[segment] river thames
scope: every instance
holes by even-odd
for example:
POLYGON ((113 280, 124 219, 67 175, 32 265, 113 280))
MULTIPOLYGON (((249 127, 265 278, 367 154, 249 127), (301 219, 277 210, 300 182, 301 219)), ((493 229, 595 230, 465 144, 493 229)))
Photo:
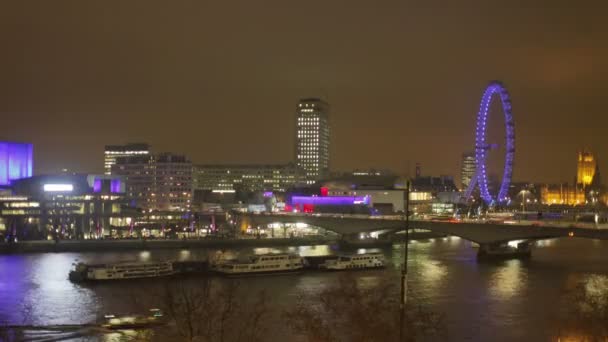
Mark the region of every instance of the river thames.
MULTIPOLYGON (((560 323, 560 315, 571 304, 565 295, 580 285, 607 290, 601 286, 608 284, 608 241, 573 239, 541 240, 534 249, 531 259, 488 262, 477 262, 475 249, 470 242, 454 237, 412 241, 410 248, 409 286, 414 297, 435 312, 444 314, 449 341, 546 341, 555 336, 560 323)), ((87 323, 97 320, 106 313, 129 313, 133 310, 129 298, 156 280, 103 283, 83 286, 68 281, 68 273, 75 260, 94 263, 133 260, 203 260, 217 251, 210 249, 193 250, 161 250, 121 252, 55 253, 0 255, 0 323, 38 325, 87 323)), ((271 298, 270 305, 278 312, 289 308, 302 293, 314 294, 337 280, 339 273, 306 272, 295 275, 241 278, 250 294, 265 288, 271 298)), ((268 248, 245 248, 225 251, 236 256, 272 252, 293 252, 305 256, 336 254, 341 252, 331 246, 313 246, 268 248)), ((392 248, 359 250, 358 252, 382 251, 391 263, 385 270, 360 271, 353 274, 357 281, 372 281, 389 273, 398 274, 403 254, 400 246, 395 244, 392 248)), ((280 323, 278 329, 274 329, 272 338, 290 336, 290 332, 280 323)))

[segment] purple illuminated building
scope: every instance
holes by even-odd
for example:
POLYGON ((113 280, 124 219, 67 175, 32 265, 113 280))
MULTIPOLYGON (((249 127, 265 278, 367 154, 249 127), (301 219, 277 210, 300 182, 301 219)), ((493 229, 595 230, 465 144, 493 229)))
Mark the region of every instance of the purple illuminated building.
POLYGON ((3 142, 0 142, 0 186, 5 185, 10 185, 13 180, 31 177, 33 173, 33 145, 29 143, 3 142))
POLYGON ((365 205, 370 205, 370 195, 365 196, 327 196, 323 197, 311 196, 293 196, 291 199, 291 204, 294 206, 302 205, 325 206, 342 206, 365 205))

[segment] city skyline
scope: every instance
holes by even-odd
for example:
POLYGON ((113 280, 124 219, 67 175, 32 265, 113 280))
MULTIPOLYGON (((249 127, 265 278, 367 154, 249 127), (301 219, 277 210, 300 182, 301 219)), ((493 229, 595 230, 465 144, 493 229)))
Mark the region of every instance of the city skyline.
MULTIPOLYGON (((8 52, 0 57, 0 110, 6 122, 0 134, 5 140, 33 142, 35 173, 49 173, 66 168, 76 171, 102 173, 103 145, 145 140, 158 150, 187 154, 195 163, 284 163, 293 160, 294 125, 293 105, 301 97, 318 96, 331 103, 332 144, 330 153, 333 171, 363 168, 387 168, 403 174, 420 161, 424 174, 449 174, 458 179, 461 153, 472 149, 475 119, 482 90, 489 80, 502 79, 511 92, 517 132, 514 179, 544 182, 571 181, 576 174, 575 159, 577 151, 587 148, 596 154, 601 171, 607 168, 608 149, 603 141, 604 113, 602 76, 607 70, 608 48, 602 42, 608 30, 603 23, 606 4, 597 4, 572 12, 566 2, 546 2, 544 6, 489 5, 479 1, 414 8, 400 3, 383 6, 323 4, 324 12, 315 14, 316 25, 301 25, 289 18, 307 13, 313 4, 289 6, 279 3, 262 12, 249 3, 236 9, 224 4, 177 6, 168 9, 150 1, 142 14, 137 3, 123 4, 119 12, 92 5, 74 5, 59 1, 30 8, 25 4, 9 4, 4 12, 6 29, 0 33, 8 52), (507 24, 516 20, 517 28, 507 24), (37 22, 25 27, 22 22, 37 22)), ((496 109, 491 118, 502 122, 496 109)))

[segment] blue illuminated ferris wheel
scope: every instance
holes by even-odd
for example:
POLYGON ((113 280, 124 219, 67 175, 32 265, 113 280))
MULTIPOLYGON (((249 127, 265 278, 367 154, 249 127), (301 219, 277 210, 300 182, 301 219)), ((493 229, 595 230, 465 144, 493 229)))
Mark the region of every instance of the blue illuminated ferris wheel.
POLYGON ((515 149, 515 137, 511 103, 509 94, 503 84, 497 81, 493 81, 487 87, 482 97, 477 118, 475 144, 475 149, 476 171, 465 193, 465 199, 469 199, 477 184, 479 186, 480 196, 486 204, 491 205, 504 203, 508 201, 508 192, 512 177, 513 165, 515 149), (497 93, 500 97, 505 118, 506 142, 505 160, 502 180, 497 197, 491 195, 488 188, 487 163, 487 159, 488 153, 492 145, 487 143, 487 129, 486 124, 488 120, 489 109, 492 98, 497 93))

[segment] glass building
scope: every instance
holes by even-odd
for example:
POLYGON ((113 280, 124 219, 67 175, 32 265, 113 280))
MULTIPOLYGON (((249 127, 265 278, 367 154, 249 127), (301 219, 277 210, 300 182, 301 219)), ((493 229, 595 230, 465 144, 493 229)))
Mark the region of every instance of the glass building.
POLYGON ((328 176, 329 169, 329 157, 330 129, 328 120, 329 104, 320 99, 316 98, 301 99, 297 105, 296 112, 296 164, 304 170, 307 184, 311 184, 328 176))
POLYGON ((469 185, 471 181, 475 175, 476 169, 476 165, 475 154, 472 152, 462 154, 461 167, 461 189, 465 190, 469 185))
POLYGON ((38 176, 16 180, 11 185, 10 192, 0 195, 0 236, 14 236, 21 240, 36 240, 56 238, 67 239, 98 238, 109 234, 112 229, 118 229, 129 224, 136 213, 128 208, 124 195, 124 185, 120 177, 101 175, 78 174, 38 176))
POLYGON ((125 145, 106 145, 104 153, 104 172, 107 176, 112 174, 112 165, 116 164, 116 159, 120 157, 126 157, 140 155, 150 155, 150 146, 145 143, 130 143, 125 145))

